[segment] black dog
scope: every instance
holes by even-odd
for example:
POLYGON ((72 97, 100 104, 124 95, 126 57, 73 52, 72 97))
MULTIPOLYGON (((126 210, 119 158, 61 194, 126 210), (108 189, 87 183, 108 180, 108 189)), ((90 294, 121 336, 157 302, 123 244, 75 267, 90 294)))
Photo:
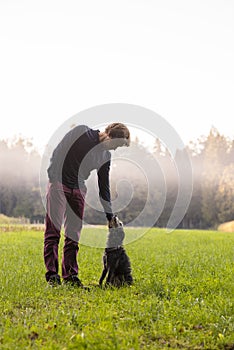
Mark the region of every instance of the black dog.
POLYGON ((133 283, 130 260, 126 253, 126 252, 122 245, 125 235, 122 222, 118 218, 115 214, 109 225, 109 233, 106 246, 103 257, 103 263, 104 267, 99 283, 100 287, 107 274, 106 285, 111 285, 117 287, 119 287, 125 284, 130 285, 133 283))

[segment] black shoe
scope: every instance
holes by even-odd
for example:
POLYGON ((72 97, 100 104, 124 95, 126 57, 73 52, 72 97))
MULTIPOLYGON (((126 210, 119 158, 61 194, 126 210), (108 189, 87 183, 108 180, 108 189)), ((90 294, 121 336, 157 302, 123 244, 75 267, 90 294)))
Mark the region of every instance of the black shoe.
POLYGON ((49 277, 48 284, 53 287, 60 285, 61 285, 61 283, 60 276, 58 275, 52 275, 49 277))
POLYGON ((84 286, 80 280, 76 275, 72 275, 68 277, 69 278, 64 279, 64 284, 65 284, 76 287, 82 288, 88 290, 89 290, 89 288, 84 286))

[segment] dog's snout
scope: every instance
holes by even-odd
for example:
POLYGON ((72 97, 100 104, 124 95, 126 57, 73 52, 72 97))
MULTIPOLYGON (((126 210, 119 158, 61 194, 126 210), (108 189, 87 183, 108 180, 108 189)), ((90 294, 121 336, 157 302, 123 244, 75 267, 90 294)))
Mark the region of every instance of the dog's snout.
POLYGON ((114 217, 114 220, 116 227, 122 227, 123 225, 123 224, 119 219, 117 215, 114 217))
POLYGON ((109 228, 114 228, 123 227, 123 224, 119 219, 117 215, 114 215, 112 219, 109 223, 109 228))

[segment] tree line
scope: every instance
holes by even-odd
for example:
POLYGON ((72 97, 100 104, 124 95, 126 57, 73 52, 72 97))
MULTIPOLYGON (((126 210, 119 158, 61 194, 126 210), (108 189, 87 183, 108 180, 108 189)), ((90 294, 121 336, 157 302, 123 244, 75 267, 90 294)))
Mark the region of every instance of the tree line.
MULTIPOLYGON (((189 154, 193 176, 193 189, 189 206, 179 226, 183 228, 216 228, 219 223, 234 220, 234 141, 220 134, 217 129, 211 128, 209 135, 190 143, 172 155, 167 148, 160 140, 156 139, 152 149, 148 149, 136 139, 132 143, 132 147, 118 149, 113 157, 111 171, 111 189, 113 204, 113 208, 125 223, 133 222, 136 226, 145 226, 152 225, 160 227, 165 227, 175 204, 180 184, 177 171, 177 165, 182 164, 189 154), (144 210, 144 216, 140 215, 144 210)), ((24 217, 29 218, 31 222, 44 222, 45 211, 41 198, 39 179, 41 157, 30 140, 17 136, 14 140, 0 140, 0 213, 12 217, 24 217)), ((99 202, 96 174, 92 174, 88 182, 88 191, 86 201, 84 221, 89 224, 106 224, 106 219, 99 202)))

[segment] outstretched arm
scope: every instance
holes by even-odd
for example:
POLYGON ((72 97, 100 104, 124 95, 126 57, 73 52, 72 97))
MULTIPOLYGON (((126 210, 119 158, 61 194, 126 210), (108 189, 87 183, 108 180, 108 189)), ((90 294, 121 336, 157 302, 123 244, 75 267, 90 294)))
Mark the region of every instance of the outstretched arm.
POLYGON ((111 203, 110 188, 109 174, 110 170, 110 161, 108 161, 101 166, 97 173, 98 175, 99 196, 101 203, 106 214, 106 216, 109 222, 111 220, 113 216, 111 203))

